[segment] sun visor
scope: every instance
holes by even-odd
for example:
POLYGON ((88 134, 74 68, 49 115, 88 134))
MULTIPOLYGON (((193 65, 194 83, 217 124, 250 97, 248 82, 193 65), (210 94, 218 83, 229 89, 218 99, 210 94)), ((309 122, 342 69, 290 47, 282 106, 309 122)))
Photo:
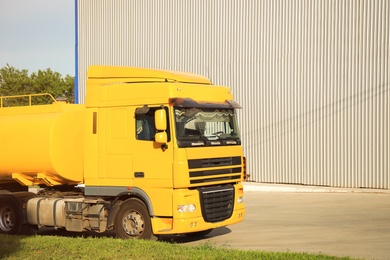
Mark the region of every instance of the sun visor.
POLYGON ((170 98, 169 100, 169 104, 174 106, 177 107, 185 107, 189 108, 193 107, 200 108, 231 108, 240 109, 242 108, 236 101, 232 100, 227 100, 223 103, 219 103, 215 102, 216 103, 208 102, 198 102, 190 98, 170 98))

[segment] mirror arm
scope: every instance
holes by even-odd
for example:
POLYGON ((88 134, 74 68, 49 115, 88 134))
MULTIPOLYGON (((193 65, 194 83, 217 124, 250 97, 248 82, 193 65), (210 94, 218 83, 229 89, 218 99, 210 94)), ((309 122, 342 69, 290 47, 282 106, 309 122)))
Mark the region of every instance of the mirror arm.
POLYGON ((168 147, 167 143, 165 143, 161 145, 162 152, 163 151, 164 151, 169 148, 168 147))

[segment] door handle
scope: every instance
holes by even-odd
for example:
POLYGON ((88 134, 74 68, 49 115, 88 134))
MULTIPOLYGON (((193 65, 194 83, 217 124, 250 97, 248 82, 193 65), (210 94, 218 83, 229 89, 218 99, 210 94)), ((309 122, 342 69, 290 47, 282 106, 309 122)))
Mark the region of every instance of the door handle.
POLYGON ((144 172, 135 172, 134 175, 135 178, 144 178, 144 172))

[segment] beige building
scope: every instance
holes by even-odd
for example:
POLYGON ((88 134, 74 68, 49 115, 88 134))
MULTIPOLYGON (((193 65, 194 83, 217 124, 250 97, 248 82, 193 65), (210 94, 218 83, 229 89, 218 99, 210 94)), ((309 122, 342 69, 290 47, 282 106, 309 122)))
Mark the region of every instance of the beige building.
POLYGON ((243 109, 240 113, 241 133, 251 181, 273 183, 287 183, 341 187, 358 187, 390 189, 390 27, 390 0, 228 0, 76 0, 77 69, 78 99, 81 104, 84 100, 86 72, 89 65, 95 64, 136 66, 186 71, 202 74, 210 78, 214 84, 230 86, 243 109))

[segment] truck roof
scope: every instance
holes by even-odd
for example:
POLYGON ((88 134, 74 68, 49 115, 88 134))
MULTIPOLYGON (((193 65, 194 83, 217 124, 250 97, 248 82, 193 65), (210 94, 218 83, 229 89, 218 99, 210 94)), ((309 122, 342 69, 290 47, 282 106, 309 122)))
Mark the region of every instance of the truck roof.
POLYGON ((88 68, 87 75, 88 79, 122 79, 129 83, 136 82, 151 82, 155 81, 180 82, 186 83, 205 84, 211 84, 211 81, 207 78, 198 74, 183 72, 164 70, 145 68, 130 67, 116 66, 103 66, 93 65, 88 68))

